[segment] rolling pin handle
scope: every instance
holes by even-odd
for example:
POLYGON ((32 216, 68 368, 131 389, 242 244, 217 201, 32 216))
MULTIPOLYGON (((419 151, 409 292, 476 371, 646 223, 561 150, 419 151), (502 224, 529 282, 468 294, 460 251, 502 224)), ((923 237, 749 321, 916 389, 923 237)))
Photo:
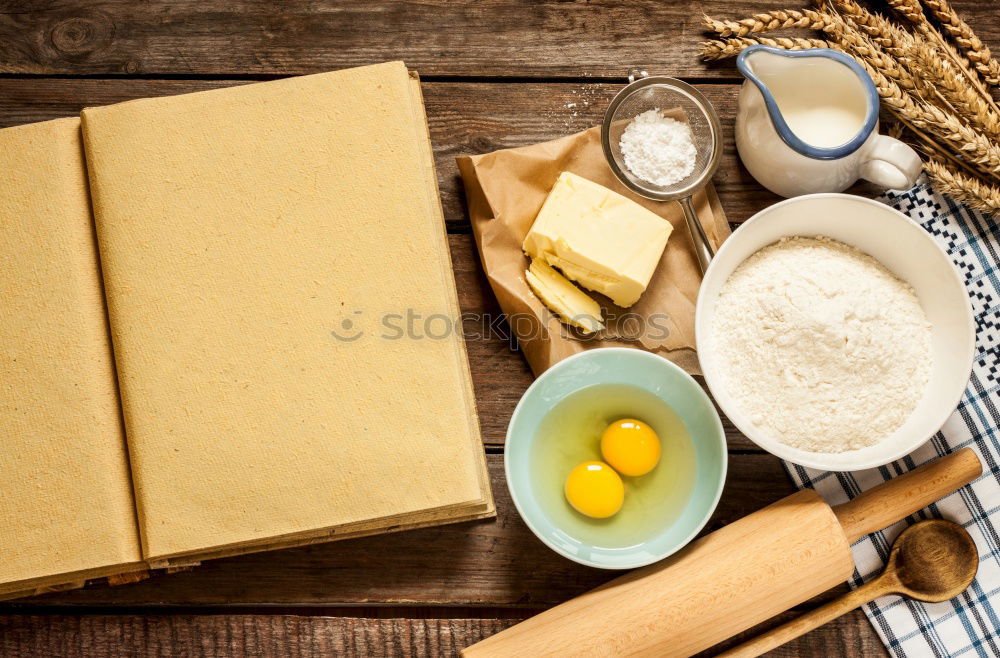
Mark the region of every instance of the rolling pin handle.
POLYGON ((979 477, 982 473, 982 466, 977 454, 968 447, 926 464, 912 471, 866 491, 846 503, 832 507, 850 543, 854 542, 867 534, 878 531, 918 511, 979 477))

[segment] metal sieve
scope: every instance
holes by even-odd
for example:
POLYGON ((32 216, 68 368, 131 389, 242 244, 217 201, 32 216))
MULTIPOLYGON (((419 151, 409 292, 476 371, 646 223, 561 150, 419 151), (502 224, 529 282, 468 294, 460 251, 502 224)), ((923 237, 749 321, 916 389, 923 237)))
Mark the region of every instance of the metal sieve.
POLYGON ((661 201, 677 200, 681 205, 702 272, 706 270, 714 252, 691 203, 691 196, 712 177, 718 165, 722 150, 721 125, 712 104, 695 88, 679 80, 663 76, 649 76, 645 71, 636 69, 629 72, 629 84, 614 97, 605 113, 601 133, 602 147, 609 165, 617 178, 632 191, 646 198, 661 201), (687 177, 669 186, 661 186, 635 176, 626 168, 620 148, 620 138, 626 127, 637 115, 656 108, 689 124, 697 154, 694 170, 687 177))

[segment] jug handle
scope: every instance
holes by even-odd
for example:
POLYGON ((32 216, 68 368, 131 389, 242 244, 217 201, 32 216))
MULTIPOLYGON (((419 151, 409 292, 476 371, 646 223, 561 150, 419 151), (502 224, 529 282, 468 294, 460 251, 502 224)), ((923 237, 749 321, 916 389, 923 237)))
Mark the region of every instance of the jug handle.
POLYGON ((914 185, 922 170, 921 160, 913 149, 899 140, 885 135, 876 135, 867 148, 866 159, 861 167, 860 173, 861 177, 884 188, 899 190, 908 189, 914 185))

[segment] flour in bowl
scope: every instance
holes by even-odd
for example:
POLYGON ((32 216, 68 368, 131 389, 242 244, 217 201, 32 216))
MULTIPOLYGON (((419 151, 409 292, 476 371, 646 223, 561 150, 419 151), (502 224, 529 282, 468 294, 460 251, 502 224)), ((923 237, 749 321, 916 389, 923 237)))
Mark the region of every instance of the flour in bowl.
POLYGON ((791 237, 761 249, 736 268, 722 288, 715 307, 713 340, 726 391, 752 423, 783 444, 807 451, 833 453, 866 447, 888 437, 906 421, 919 402, 929 381, 932 362, 931 327, 911 287, 870 256, 850 246, 828 238, 791 237))

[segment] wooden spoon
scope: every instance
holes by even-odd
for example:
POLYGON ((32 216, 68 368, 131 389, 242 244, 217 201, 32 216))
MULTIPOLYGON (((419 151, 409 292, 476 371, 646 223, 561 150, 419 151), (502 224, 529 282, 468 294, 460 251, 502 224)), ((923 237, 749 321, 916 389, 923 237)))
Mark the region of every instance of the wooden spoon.
POLYGON ((925 520, 908 527, 897 538, 892 547, 887 565, 880 576, 837 599, 721 654, 719 656, 748 658, 758 656, 814 629, 854 609, 883 596, 896 594, 927 602, 942 602, 957 596, 969 586, 975 577, 979 562, 978 551, 969 533, 959 525, 946 520, 925 520))

